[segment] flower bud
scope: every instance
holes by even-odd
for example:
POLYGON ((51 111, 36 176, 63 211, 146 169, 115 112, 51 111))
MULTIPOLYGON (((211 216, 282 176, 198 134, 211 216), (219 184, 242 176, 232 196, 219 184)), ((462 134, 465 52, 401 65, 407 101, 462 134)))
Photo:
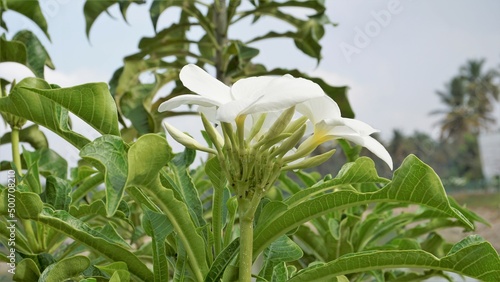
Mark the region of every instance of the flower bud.
POLYGON ((178 142, 188 148, 204 151, 208 153, 216 154, 217 152, 213 149, 204 146, 198 142, 193 138, 185 133, 179 130, 165 122, 164 125, 169 134, 178 142))
POLYGON ((321 164, 327 160, 334 154, 336 150, 334 149, 327 152, 320 155, 319 155, 304 159, 304 160, 297 163, 286 166, 284 166, 282 170, 291 170, 304 169, 313 167, 317 166, 321 164))

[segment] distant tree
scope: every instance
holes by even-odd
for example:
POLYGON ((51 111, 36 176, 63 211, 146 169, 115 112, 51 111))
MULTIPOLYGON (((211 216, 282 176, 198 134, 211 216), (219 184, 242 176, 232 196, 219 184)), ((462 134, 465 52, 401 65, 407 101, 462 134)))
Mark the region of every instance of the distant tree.
POLYGON ((450 81, 447 85, 445 91, 437 91, 437 94, 446 108, 442 110, 436 110, 430 114, 445 115, 439 122, 441 130, 441 139, 454 147, 456 154, 456 159, 466 161, 466 164, 458 166, 457 174, 471 178, 482 178, 481 163, 479 157, 479 152, 478 137, 481 131, 488 128, 496 122, 492 114, 494 110, 494 102, 498 100, 500 91, 495 81, 498 77, 498 72, 494 70, 484 70, 485 59, 480 60, 470 60, 460 68, 459 74, 450 81))
POLYGON ((492 115, 494 108, 494 101, 498 101, 500 91, 498 86, 495 81, 499 74, 494 70, 490 70, 484 71, 484 60, 470 60, 460 68, 459 75, 453 78, 447 86, 445 91, 437 91, 437 95, 441 98, 441 102, 445 105, 446 109, 434 111, 433 114, 441 114, 445 116, 440 120, 441 132, 442 139, 453 139, 456 141, 462 141, 466 134, 479 135, 481 129, 486 129, 495 123, 495 119, 492 115))

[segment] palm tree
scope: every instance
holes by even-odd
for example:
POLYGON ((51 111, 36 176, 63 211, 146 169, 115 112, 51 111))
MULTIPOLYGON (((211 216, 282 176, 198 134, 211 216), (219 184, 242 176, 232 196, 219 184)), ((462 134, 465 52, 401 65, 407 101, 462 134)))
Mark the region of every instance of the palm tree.
MULTIPOLYGON (((456 147, 458 155, 458 151, 466 153, 469 163, 473 163, 478 164, 479 168, 467 166, 467 171, 462 171, 461 175, 473 175, 472 178, 478 178, 482 177, 480 166, 478 139, 481 130, 488 129, 491 125, 495 123, 495 119, 492 115, 494 108, 494 102, 498 100, 500 91, 495 81, 499 76, 498 72, 492 70, 484 71, 484 59, 479 60, 470 60, 460 68, 460 72, 458 76, 454 77, 446 87, 446 91, 436 91, 442 102, 447 109, 434 111, 430 114, 440 114, 445 116, 439 122, 441 129, 441 139, 456 147)), ((462 158, 457 155, 457 159, 462 158)))
POLYGON ((446 106, 446 109, 434 111, 430 114, 445 114, 439 123, 441 126, 441 138, 448 139, 458 140, 463 139, 465 134, 472 134, 477 137, 482 129, 488 129, 491 125, 495 123, 495 119, 492 115, 494 108, 494 102, 499 100, 500 93, 499 86, 494 82, 500 75, 494 70, 483 71, 484 60, 469 60, 465 65, 460 68, 460 74, 452 79, 450 83, 446 86, 446 92, 437 91, 437 95, 441 98, 442 103, 446 106))

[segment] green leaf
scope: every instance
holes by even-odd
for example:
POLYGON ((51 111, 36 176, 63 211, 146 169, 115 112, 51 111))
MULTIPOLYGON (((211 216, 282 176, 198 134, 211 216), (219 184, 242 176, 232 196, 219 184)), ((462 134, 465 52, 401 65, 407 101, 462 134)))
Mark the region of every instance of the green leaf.
POLYGON ((38 281, 56 282, 61 281, 65 281, 80 276, 83 271, 90 266, 90 262, 89 258, 82 256, 75 256, 73 257, 65 258, 60 261, 56 263, 51 265, 44 270, 40 277, 38 281))
POLYGON ((324 265, 303 271, 291 278, 288 282, 305 281, 325 281, 338 275, 362 272, 379 269, 398 268, 414 268, 433 269, 447 271, 456 273, 485 281, 500 281, 500 258, 489 242, 479 239, 477 236, 467 237, 467 238, 456 244, 446 257, 438 258, 427 252, 420 250, 373 251, 367 251, 346 255, 324 265))
POLYGON ((64 107, 86 122, 102 134, 120 135, 118 124, 117 111, 115 102, 109 92, 108 86, 104 83, 90 83, 67 88, 50 89, 44 88, 27 88, 22 91, 31 91, 40 95, 48 98, 64 107))
POLYGON ((279 281, 283 281, 282 277, 284 273, 286 281, 286 267, 283 267, 278 266, 282 263, 297 260, 303 256, 303 253, 300 247, 286 235, 279 238, 270 245, 264 252, 264 265, 259 275, 267 280, 273 279, 278 276, 281 277, 279 281))
POLYGON ((140 84, 133 87, 122 95, 119 100, 121 113, 131 121, 133 126, 137 131, 141 135, 148 133, 152 133, 156 131, 154 118, 147 108, 151 101, 152 96, 156 93, 157 89, 156 84, 140 84))
POLYGON ((45 202, 50 205, 55 209, 68 211, 70 206, 71 200, 70 194, 72 190, 72 187, 69 181, 53 176, 49 176, 46 181, 45 196, 46 200, 45 202))
POLYGON ((14 62, 22 64, 28 67, 27 58, 27 49, 25 45, 21 42, 13 40, 11 41, 6 40, 3 34, 0 38, 0 62, 14 62))
POLYGON ((215 189, 222 190, 226 185, 227 181, 225 175, 220 166, 218 159, 214 157, 208 160, 205 166, 205 172, 208 177, 209 177, 210 181, 215 189))
MULTIPOLYGON (((32 125, 24 128, 20 130, 19 135, 19 141, 30 144, 35 150, 48 147, 48 143, 47 139, 45 135, 39 128, 37 124, 32 125)), ((0 145, 6 144, 11 142, 11 132, 6 132, 0 139, 0 145)))
POLYGON ((349 207, 371 203, 392 201, 397 202, 403 202, 422 205, 446 214, 450 217, 457 219, 470 228, 473 228, 472 223, 457 210, 451 207, 443 187, 439 178, 431 168, 419 160, 416 156, 410 155, 405 160, 399 169, 395 171, 393 180, 383 188, 375 192, 363 193, 353 190, 342 190, 334 191, 300 203, 296 205, 289 207, 278 215, 274 215, 272 220, 261 222, 256 226, 254 234, 254 254, 259 254, 263 249, 280 236, 306 222, 311 219, 330 212, 343 209, 349 207))
POLYGON ((131 274, 132 274, 139 279, 149 281, 153 281, 153 274, 139 258, 129 251, 129 247, 125 247, 107 237, 103 234, 88 226, 83 222, 73 217, 68 213, 64 211, 53 211, 49 209, 45 209, 36 219, 38 221, 47 225, 56 230, 65 234, 75 240, 85 245, 90 249, 108 258, 113 261, 122 261, 126 263, 131 274))
POLYGON ((104 12, 107 11, 108 8, 114 4, 119 2, 119 0, 103 0, 97 1, 91 0, 87 0, 85 3, 83 11, 85 16, 86 28, 86 34, 89 39, 90 31, 90 30, 93 24, 99 15, 104 12))
POLYGON ((38 161, 38 169, 40 174, 46 177, 51 175, 55 176, 59 178, 66 179, 68 170, 68 163, 64 158, 54 151, 50 149, 46 148, 42 148, 40 151, 40 158, 38 161))
POLYGON ((197 151, 187 148, 184 152, 176 155, 169 164, 169 166, 171 173, 169 173, 167 179, 172 187, 174 189, 179 193, 179 197, 186 203, 192 218, 198 227, 200 227, 206 224, 206 222, 203 216, 203 208, 200 197, 196 188, 193 183, 192 179, 188 172, 188 167, 193 161, 197 151))
POLYGON ((104 265, 96 265, 95 267, 109 275, 113 275, 114 272, 121 270, 128 270, 127 264, 125 262, 121 261, 118 261, 104 265))
POLYGON ((100 172, 104 174, 104 180, 106 188, 106 207, 108 216, 110 217, 115 213, 124 194, 128 171, 127 152, 127 145, 118 137, 110 135, 105 135, 98 138, 91 143, 82 148, 80 152, 80 156, 94 165, 100 172))
POLYGON ((172 159, 173 155, 171 148, 164 137, 156 134, 147 134, 140 137, 130 148, 128 152, 128 157, 129 169, 127 181, 127 186, 146 186, 157 181, 159 171, 172 159))
POLYGON ((39 173, 38 162, 40 158, 40 151, 31 152, 26 150, 23 146, 23 152, 22 156, 24 160, 29 173, 24 176, 25 180, 25 184, 28 186, 30 191, 38 194, 42 194, 42 189, 40 181, 40 177, 39 173))
POLYGON ((26 78, 16 84, 9 96, 0 98, 0 111, 7 112, 24 118, 30 120, 51 130, 65 139, 79 149, 90 142, 87 138, 71 130, 69 124, 69 118, 68 111, 60 105, 45 97, 37 94, 27 88, 42 90, 49 90, 51 86, 41 79, 33 78, 26 78))
POLYGON ((15 11, 25 16, 31 20, 42 30, 50 41, 50 36, 48 32, 48 26, 39 4, 39 0, 31 1, 27 2, 22 0, 6 0, 7 9, 15 11))
POLYGON ((271 282, 283 282, 287 281, 288 277, 288 271, 285 263, 283 262, 281 262, 277 264, 273 267, 271 282))
MULTIPOLYGON (((97 200, 89 204, 83 204, 78 206, 72 205, 70 207, 69 213, 73 216, 77 218, 85 217, 90 215, 91 216, 101 216, 105 218, 107 217, 106 208, 105 203, 101 200, 97 200)), ((113 217, 108 220, 117 221, 125 221, 131 224, 130 221, 123 211, 117 210, 113 216, 113 217)))
POLYGON ((214 282, 219 281, 223 274, 226 268, 239 251, 239 236, 229 244, 216 258, 212 264, 208 273, 205 278, 205 282, 214 282))
POLYGON ((173 191, 162 186, 157 172, 170 160, 171 154, 170 148, 165 138, 155 134, 146 134, 138 139, 131 147, 128 153, 130 163, 144 166, 133 169, 140 173, 133 173, 138 177, 130 176, 128 180, 128 185, 135 185, 146 191, 162 212, 167 216, 174 228, 186 251, 191 268, 198 279, 201 280, 204 274, 208 272, 208 268, 206 258, 205 242, 198 232, 185 203, 175 198, 173 191), (155 171, 157 176, 148 178, 143 174, 154 176, 155 171))
POLYGON ((153 265, 155 280, 159 282, 164 281, 168 281, 169 276, 168 267, 168 263, 165 250, 165 240, 168 235, 174 230, 173 226, 168 219, 164 214, 157 213, 145 208, 144 211, 144 216, 142 224, 145 231, 148 236, 152 237, 153 251, 153 265))
POLYGON ((114 272, 109 281, 110 282, 129 282, 130 280, 130 274, 128 271, 122 270, 118 270, 114 272))
POLYGON ((14 281, 38 281, 41 274, 36 262, 29 258, 23 258, 16 266, 16 270, 14 275, 13 278, 14 281))
POLYGON ((44 47, 35 34, 30 31, 26 30, 22 30, 16 34, 12 39, 16 41, 21 42, 26 46, 27 56, 27 65, 33 72, 36 76, 40 78, 44 78, 44 67, 47 66, 52 69, 55 68, 48 53, 44 47))
POLYGON ((0 213, 6 215, 11 218, 17 217, 25 219, 32 219, 37 218, 38 214, 42 211, 43 207, 43 203, 40 198, 38 194, 30 192, 22 192, 16 191, 14 194, 8 193, 5 188, 0 195, 0 213), (14 196, 16 203, 16 207, 15 214, 9 212, 8 205, 8 199, 13 197, 14 196))

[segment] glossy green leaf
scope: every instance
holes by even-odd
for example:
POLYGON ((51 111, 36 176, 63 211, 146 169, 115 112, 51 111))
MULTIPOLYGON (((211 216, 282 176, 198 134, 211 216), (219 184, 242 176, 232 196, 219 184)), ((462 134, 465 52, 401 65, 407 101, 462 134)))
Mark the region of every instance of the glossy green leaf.
POLYGON ((44 33, 50 41, 50 36, 48 32, 48 27, 47 23, 43 14, 38 0, 33 1, 15 0, 5 0, 7 9, 15 11, 25 16, 34 22, 44 33))
POLYGON ((81 275, 84 270, 90 266, 90 262, 89 258, 82 256, 75 256, 73 257, 65 258, 58 262, 47 267, 40 276, 39 281, 45 281, 49 282, 64 281, 75 278, 81 275))
POLYGON ((35 34, 27 30, 23 30, 14 35, 13 40, 21 42, 26 46, 27 56, 27 65, 33 72, 36 76, 40 78, 44 78, 44 71, 45 65, 52 69, 55 68, 48 53, 44 47, 35 34))
POLYGON ((279 215, 274 215, 272 220, 260 222, 255 229, 254 236, 254 254, 260 253, 263 249, 280 236, 313 218, 329 212, 353 206, 384 201, 404 202, 422 205, 446 214, 450 217, 457 219, 470 228, 473 228, 472 223, 457 210, 450 206, 448 199, 439 178, 433 170, 414 156, 410 155, 405 160, 399 169, 395 171, 393 180, 383 188, 375 192, 365 193, 361 193, 354 190, 344 190, 334 191, 303 202, 299 204, 280 211, 279 215), (427 195, 434 195, 428 198, 427 195))
POLYGON ((50 89, 28 88, 23 91, 31 91, 48 98, 64 107, 82 119, 102 134, 120 135, 118 126, 117 111, 115 103, 109 92, 108 86, 104 83, 90 83, 67 88, 50 89))
POLYGON ((124 193, 128 172, 127 149, 127 145, 118 137, 110 135, 105 135, 98 138, 91 143, 82 148, 80 152, 80 156, 94 165, 104 176, 104 181, 106 188, 106 206, 108 216, 112 216, 116 211, 124 193))
POLYGON ((173 225, 169 222, 168 217, 162 214, 154 212, 146 208, 144 211, 144 216, 142 224, 146 234, 152 238, 153 250, 153 265, 155 280, 159 282, 163 281, 167 281, 169 277, 168 267, 168 263, 167 258, 165 252, 165 240, 168 235, 174 230, 173 225))
POLYGON ((33 78, 26 78, 16 84, 9 96, 0 98, 0 111, 6 112, 28 119, 51 130, 65 139, 79 149, 90 142, 87 138, 71 130, 69 123, 69 115, 67 110, 60 105, 45 97, 27 89, 28 88, 42 90, 50 90, 50 85, 41 79, 33 78))
POLYGON ((346 255, 338 259, 318 267, 301 272, 288 281, 292 282, 299 281, 327 281, 331 278, 339 275, 362 272, 379 269, 398 268, 413 268, 434 269, 452 272, 486 281, 496 281, 500 280, 500 258, 489 242, 486 242, 477 236, 469 236, 454 246, 452 250, 444 257, 438 258, 427 252, 420 250, 371 251, 362 252, 346 255))

